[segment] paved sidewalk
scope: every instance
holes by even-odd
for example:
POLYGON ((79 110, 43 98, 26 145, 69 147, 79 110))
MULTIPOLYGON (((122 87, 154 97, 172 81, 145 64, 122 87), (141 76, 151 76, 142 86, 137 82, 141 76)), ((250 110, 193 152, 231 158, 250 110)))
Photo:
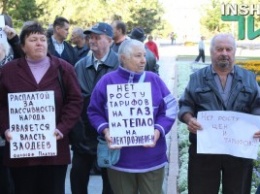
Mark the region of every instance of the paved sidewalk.
MULTIPOLYGON (((178 165, 178 149, 177 132, 176 121, 170 132, 166 137, 167 139, 168 150, 167 151, 169 162, 168 166, 166 168, 164 184, 164 194, 177 194, 177 187, 178 165)), ((169 89, 173 94, 176 98, 177 73, 175 65, 176 51, 176 47, 168 45, 163 45, 159 47, 160 57, 160 76, 164 81, 169 89)))

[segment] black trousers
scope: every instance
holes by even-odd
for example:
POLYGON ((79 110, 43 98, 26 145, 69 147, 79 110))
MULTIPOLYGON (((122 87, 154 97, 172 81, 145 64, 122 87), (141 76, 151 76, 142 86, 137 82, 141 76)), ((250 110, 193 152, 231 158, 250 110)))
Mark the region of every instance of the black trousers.
POLYGON ((252 173, 253 165, 253 160, 249 159, 240 158, 227 155, 203 154, 196 154, 196 145, 191 144, 189 150, 188 178, 188 194, 218 194, 219 189, 222 179, 222 188, 223 194, 250 194, 251 188, 252 173))
POLYGON ((203 64, 205 61, 205 51, 201 49, 199 49, 199 54, 195 60, 196 62, 200 62, 199 61, 201 57, 202 59, 203 64))
POLYGON ((0 147, 0 194, 14 194, 14 188, 13 181, 11 176, 10 169, 7 167, 3 166, 3 159, 4 151, 4 147, 0 147))
POLYGON ((67 165, 53 165, 47 166, 38 166, 22 167, 10 168, 12 176, 14 181, 15 189, 15 194, 65 194, 65 180, 67 168, 67 165))
MULTIPOLYGON (((96 155, 88 154, 80 154, 75 151, 73 152, 72 165, 70 176, 71 188, 72 194, 88 194, 88 186, 90 174, 90 172, 92 168, 97 156, 96 155)), ((102 194, 113 194, 112 190, 110 186, 106 168, 101 168, 101 173, 103 184, 102 194)))

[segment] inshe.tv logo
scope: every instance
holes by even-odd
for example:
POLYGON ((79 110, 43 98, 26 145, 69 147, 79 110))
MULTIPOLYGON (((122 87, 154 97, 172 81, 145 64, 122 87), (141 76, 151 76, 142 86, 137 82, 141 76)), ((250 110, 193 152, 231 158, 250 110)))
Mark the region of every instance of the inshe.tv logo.
POLYGON ((221 8, 221 18, 223 21, 227 21, 232 22, 237 21, 238 23, 238 39, 243 40, 245 39, 245 35, 247 30, 247 39, 252 40, 260 36, 260 29, 256 30, 254 28, 255 19, 254 16, 260 16, 260 4, 253 4, 249 5, 241 4, 222 3, 221 8))

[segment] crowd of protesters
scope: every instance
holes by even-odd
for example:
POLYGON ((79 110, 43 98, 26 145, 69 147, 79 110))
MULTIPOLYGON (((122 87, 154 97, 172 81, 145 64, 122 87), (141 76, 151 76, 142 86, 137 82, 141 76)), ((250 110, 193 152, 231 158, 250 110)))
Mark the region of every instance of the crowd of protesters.
MULTIPOLYGON (((134 39, 140 41, 139 48, 143 46, 147 52, 144 69, 158 73, 158 49, 154 55, 155 44, 151 52, 143 43, 146 38, 144 30, 140 27, 134 28, 128 37, 126 23, 116 20, 111 23, 99 22, 86 30, 76 26, 72 31, 70 41, 68 37, 70 29, 70 21, 63 17, 57 17, 46 31, 38 21, 29 21, 25 22, 18 36, 12 25, 12 19, 5 13, 5 25, 4 30, 8 40, 0 43, 1 78, 0 83, 1 94, 0 99, 1 132, 0 141, 0 194, 64 194, 67 165, 71 162, 69 149, 72 148, 72 169, 70 173, 71 188, 72 194, 88 194, 88 184, 91 171, 96 165, 97 155, 97 139, 98 133, 94 128, 86 113, 94 87, 101 78, 106 74, 117 69, 121 65, 117 53, 121 44, 127 40, 134 39), (40 157, 10 158, 10 141, 12 137, 9 127, 8 104, 7 97, 8 93, 43 91, 54 90, 55 100, 56 128, 54 132, 57 142, 57 156, 40 157), (72 134, 70 129, 74 129, 72 134)), ((96 171, 100 171, 103 182, 103 194, 117 194, 111 190, 106 168, 96 167, 96 171)), ((159 167, 164 167, 164 161, 159 167)), ((164 139, 163 135, 160 139, 164 139)))
MULTIPOLYGON (((170 130, 177 118, 186 124, 190 134, 188 185, 190 194, 218 193, 222 181, 223 193, 232 194, 242 193, 250 194, 252 171, 252 160, 229 155, 207 154, 200 154, 196 152, 197 132, 204 129, 197 119, 198 111, 229 110, 260 115, 259 105, 260 100, 259 87, 253 73, 235 65, 236 42, 233 36, 229 34, 219 34, 213 37, 210 50, 212 64, 192 74, 188 85, 178 103, 159 75, 158 67, 159 54, 157 46, 153 39, 152 34, 148 36, 148 42, 144 43, 147 36, 143 28, 139 26, 132 29, 128 36, 126 23, 114 20, 111 24, 101 21, 85 30, 79 27, 73 28, 70 41, 68 39, 71 24, 65 17, 57 17, 46 31, 38 21, 25 21, 19 36, 14 30, 11 19, 8 15, 4 15, 5 23, 4 31, 7 38, 6 42, 0 43, 0 194, 65 194, 65 181, 68 165, 72 163, 70 175, 71 190, 72 194, 88 194, 88 185, 91 171, 96 165, 99 139, 103 137, 108 148, 119 150, 120 154, 116 163, 107 167, 101 166, 97 167, 102 177, 102 194, 157 194, 162 193, 162 186, 165 174, 164 170, 167 163, 166 151, 167 147, 165 136, 170 130), (28 132, 28 136, 20 137, 25 140, 37 139, 42 136, 31 136, 30 132, 37 129, 30 127, 10 126, 10 106, 15 105, 8 101, 9 94, 19 93, 27 97, 40 92, 53 96, 54 105, 53 112, 55 122, 55 126, 51 130, 49 125, 45 125, 46 129, 39 129, 52 132, 50 139, 54 140, 57 153, 48 155, 19 157, 11 156, 11 149, 13 145, 17 149, 27 149, 29 145, 32 150, 50 146, 52 141, 47 144, 30 144, 30 140, 24 146, 20 140, 17 145, 12 142, 17 139, 17 131, 28 132), (144 144, 145 140, 140 140, 141 144, 133 146, 126 145, 113 148, 115 141, 110 137, 108 101, 108 87, 114 84, 118 84, 120 91, 124 85, 126 91, 139 84, 145 87, 152 100, 144 99, 145 107, 139 106, 131 109, 132 116, 135 109, 138 114, 150 115, 152 119, 152 134, 149 138, 149 144, 144 144)), ((149 125, 139 118, 129 118, 134 134, 141 125, 149 125)), ((24 101, 25 110, 29 110, 33 103, 24 101)), ((126 114, 126 104, 116 114, 126 114)), ((253 133, 252 138, 260 138, 260 131, 253 133)), ((45 120, 45 117, 37 117, 36 120, 45 120)), ((125 129, 118 124, 120 130, 125 129)), ((142 97, 146 96, 141 90, 142 97)))

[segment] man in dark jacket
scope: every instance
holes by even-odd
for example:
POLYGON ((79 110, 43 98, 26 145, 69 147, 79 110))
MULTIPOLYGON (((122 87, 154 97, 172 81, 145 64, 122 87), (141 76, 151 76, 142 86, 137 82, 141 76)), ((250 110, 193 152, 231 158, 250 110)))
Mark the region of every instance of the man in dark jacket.
POLYGON ((112 22, 111 25, 113 29, 114 36, 113 37, 114 42, 113 43, 111 47, 117 54, 119 47, 123 41, 127 39, 127 34, 126 36, 127 29, 126 24, 123 22, 119 20, 116 20, 112 22))
POLYGON ((68 20, 62 17, 58 17, 54 20, 53 27, 53 34, 48 40, 48 51, 49 53, 65 60, 74 66, 77 61, 78 60, 75 52, 73 47, 67 42, 65 41, 68 35, 70 25, 68 20))
MULTIPOLYGON (((75 68, 85 102, 84 109, 82 113, 82 118, 85 124, 86 140, 78 145, 72 145, 73 152, 72 167, 71 173, 70 177, 71 183, 72 194, 86 194, 89 180, 90 171, 93 165, 96 160, 97 144, 97 133, 89 121, 88 117, 86 113, 86 109, 89 104, 91 94, 96 84, 100 79, 104 75, 109 72, 117 69, 119 65, 118 55, 110 48, 112 41, 113 34, 113 30, 111 26, 106 23, 100 22, 93 26, 88 30, 83 32, 89 36, 89 44, 92 54, 85 57, 75 64, 75 68)), ((102 194, 112 194, 112 190, 111 190, 107 175, 106 169, 102 167, 101 171, 103 183, 103 190, 102 194)))
MULTIPOLYGON (((147 71, 151 71, 157 74, 159 74, 159 66, 156 62, 156 58, 154 54, 145 46, 146 56, 146 61, 147 61, 145 70, 147 71)), ((145 33, 143 29, 139 27, 137 27, 132 30, 129 36, 131 39, 135 39, 140 41, 143 42, 146 38, 145 33)))
MULTIPOLYGON (((259 87, 254 73, 244 69, 235 64, 235 59, 236 45, 235 38, 230 34, 216 34, 211 41, 210 55, 212 64, 193 73, 190 77, 189 82, 179 102, 180 109, 178 115, 180 121, 186 124, 189 131, 189 138, 190 142, 189 151, 188 174, 188 193, 193 194, 208 194, 219 193, 220 184, 222 187, 222 191, 226 194, 251 194, 251 184, 253 163, 252 159, 240 157, 222 153, 197 153, 197 133, 200 130, 208 130, 208 126, 202 124, 197 120, 197 116, 200 111, 229 111, 240 112, 255 115, 260 115, 260 103, 259 87)), ((252 138, 260 138, 260 130, 253 135, 252 133, 252 138)), ((235 126, 235 122, 229 121, 228 126, 235 126)), ((234 140, 233 137, 237 134, 233 134, 230 139, 234 140)), ((248 126, 245 125, 245 132, 248 126)), ((201 145, 206 147, 209 145, 201 145)), ((207 139, 209 143, 211 140, 207 139)), ((215 141, 220 142, 220 140, 215 141)))

